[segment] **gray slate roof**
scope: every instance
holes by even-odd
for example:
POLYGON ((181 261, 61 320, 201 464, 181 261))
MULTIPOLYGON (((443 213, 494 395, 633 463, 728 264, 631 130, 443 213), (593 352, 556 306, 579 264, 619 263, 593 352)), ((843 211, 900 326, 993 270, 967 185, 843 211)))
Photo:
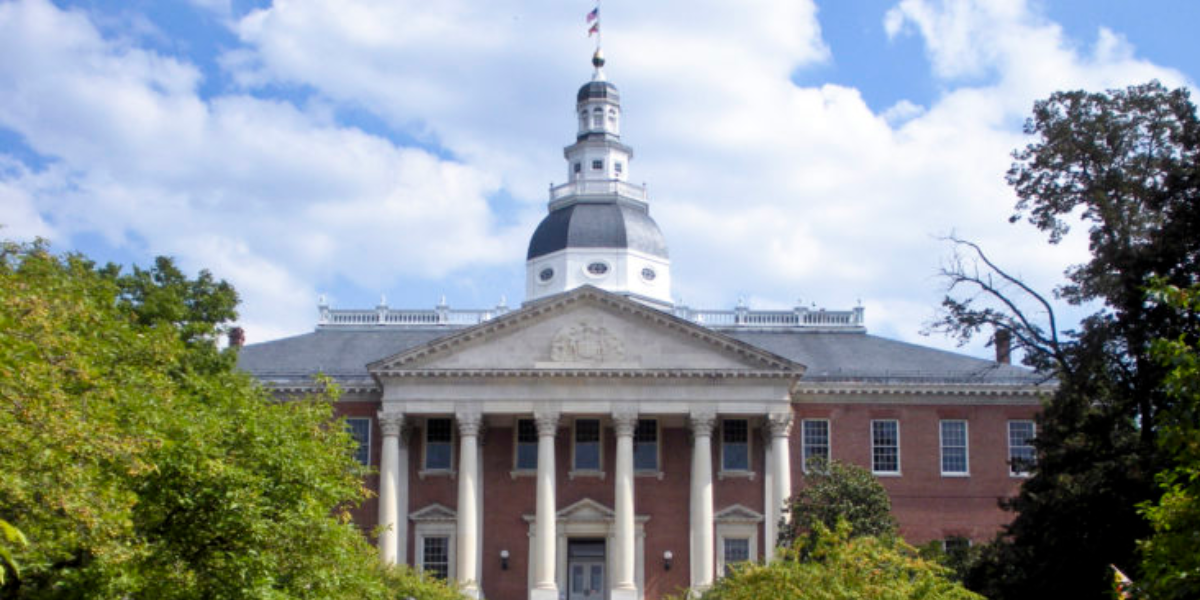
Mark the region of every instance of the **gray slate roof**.
MULTIPOLYGON (((808 366, 804 381, 851 381, 933 383, 1034 384, 1045 382, 1043 378, 1025 369, 857 332, 775 331, 726 331, 725 335, 808 366)), ((305 379, 318 372, 341 378, 368 378, 366 365, 462 329, 459 325, 423 328, 385 327, 356 329, 319 329, 314 332, 244 347, 239 355, 239 366, 260 379, 305 379)))
POLYGON ((527 261, 567 248, 626 248, 668 259, 668 251, 664 236, 645 208, 614 201, 609 202, 572 204, 550 212, 537 227, 528 247, 527 261))

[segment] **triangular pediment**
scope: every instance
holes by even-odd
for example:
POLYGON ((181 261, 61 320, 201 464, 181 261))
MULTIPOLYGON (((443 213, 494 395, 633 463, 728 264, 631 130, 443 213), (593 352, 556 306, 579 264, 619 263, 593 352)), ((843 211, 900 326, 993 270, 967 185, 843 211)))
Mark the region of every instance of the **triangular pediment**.
POLYGON ((802 375, 804 366, 701 326, 597 288, 588 286, 538 301, 506 315, 372 363, 368 368, 374 374, 383 376, 400 371, 497 372, 569 370, 573 371, 712 372, 770 372, 802 375))
POLYGON ((416 522, 433 522, 456 521, 456 511, 438 503, 434 503, 425 507, 410 514, 409 519, 416 522))
POLYGON ((601 504, 589 498, 584 498, 558 511, 557 520, 576 522, 605 522, 612 521, 615 517, 615 512, 601 504))
POLYGON ((734 504, 717 512, 714 516, 714 520, 718 522, 737 523, 757 523, 763 521, 764 517, 762 514, 740 504, 734 504))

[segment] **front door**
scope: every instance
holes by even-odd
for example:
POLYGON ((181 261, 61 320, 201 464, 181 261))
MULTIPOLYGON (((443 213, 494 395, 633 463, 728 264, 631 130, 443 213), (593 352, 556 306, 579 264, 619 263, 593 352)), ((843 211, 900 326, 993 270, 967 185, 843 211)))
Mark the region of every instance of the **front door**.
POLYGON ((605 596, 605 542, 601 540, 569 540, 568 547, 568 600, 602 600, 605 596))

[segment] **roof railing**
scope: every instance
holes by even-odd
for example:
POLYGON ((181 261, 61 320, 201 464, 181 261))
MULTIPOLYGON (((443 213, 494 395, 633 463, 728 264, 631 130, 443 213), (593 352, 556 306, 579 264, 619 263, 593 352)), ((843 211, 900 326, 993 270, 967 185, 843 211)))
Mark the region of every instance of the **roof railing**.
MULTIPOLYGON (((859 306, 852 309, 835 311, 798 306, 790 310, 752 310, 740 301, 738 306, 731 310, 694 309, 680 304, 671 309, 674 316, 707 327, 726 330, 811 329, 865 330, 864 308, 859 306)), ((397 309, 388 307, 383 299, 375 309, 334 309, 322 298, 318 305, 318 328, 355 327, 427 327, 476 325, 506 314, 511 310, 504 299, 492 309, 451 309, 443 298, 434 309, 397 309)))

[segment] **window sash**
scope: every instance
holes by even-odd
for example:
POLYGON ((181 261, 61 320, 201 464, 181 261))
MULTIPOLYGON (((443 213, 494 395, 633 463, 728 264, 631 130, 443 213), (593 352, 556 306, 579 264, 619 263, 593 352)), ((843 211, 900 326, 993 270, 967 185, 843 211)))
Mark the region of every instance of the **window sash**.
POLYGON ((872 432, 872 472, 877 473, 895 474, 900 472, 899 437, 899 431, 898 420, 879 420, 871 422, 872 432))
POLYGON ((969 458, 968 425, 966 420, 944 420, 940 422, 941 470, 943 475, 964 475, 969 473, 969 458))
POLYGON ((353 454, 354 459, 361 465, 369 465, 370 461, 371 426, 372 420, 367 417, 349 417, 344 420, 348 431, 358 444, 353 454))
POLYGON ((518 419, 517 424, 517 434, 515 465, 515 470, 536 470, 537 466, 538 452, 537 444, 538 438, 535 420, 529 419, 518 419))
POLYGON ((425 453, 425 468, 429 470, 451 470, 453 432, 451 418, 431 418, 426 421, 425 438, 426 442, 425 453))
POLYGON ((808 473, 810 458, 821 458, 828 461, 830 454, 830 424, 828 420, 811 419, 802 421, 802 431, 801 429, 803 470, 808 473))
POLYGON ((1023 476, 1028 474, 1032 466, 1036 464, 1036 448, 1031 444, 1036 435, 1035 422, 1028 420, 1008 421, 1009 458, 1010 474, 1016 476, 1023 476))
POLYGON ((658 425, 656 419, 639 419, 635 429, 633 446, 634 454, 634 471, 658 471, 658 425))
POLYGON ((582 470, 599 471, 601 467, 601 450, 600 421, 596 419, 577 419, 575 423, 574 442, 574 460, 573 469, 582 470))
POLYGON ((449 536, 427 536, 423 538, 422 570, 439 579, 448 579, 449 573, 449 536))
POLYGON ((748 419, 727 419, 722 422, 722 469, 732 471, 750 471, 749 440, 749 432, 748 419))

